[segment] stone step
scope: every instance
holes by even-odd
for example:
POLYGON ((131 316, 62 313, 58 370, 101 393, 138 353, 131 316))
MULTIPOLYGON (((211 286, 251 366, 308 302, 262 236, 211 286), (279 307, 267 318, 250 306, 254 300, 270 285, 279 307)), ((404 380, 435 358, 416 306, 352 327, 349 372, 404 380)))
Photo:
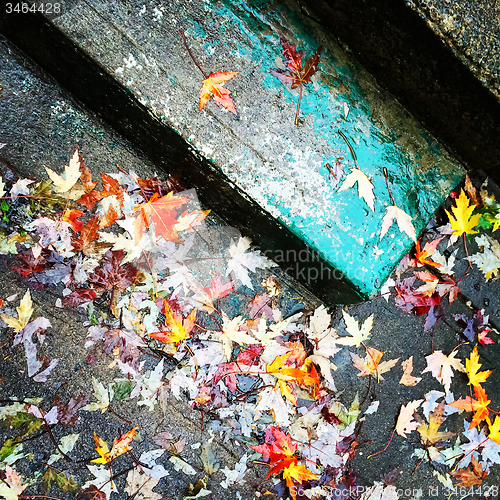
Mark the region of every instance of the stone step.
POLYGON ((376 78, 378 83, 394 95, 400 103, 444 145, 471 170, 482 171, 498 183, 500 179, 500 91, 500 48, 498 35, 500 4, 496 2, 468 0, 456 1, 428 0, 304 0, 300 3, 305 13, 346 44, 362 65, 376 78))
POLYGON ((463 167, 388 94, 380 89, 372 77, 323 30, 293 9, 293 2, 175 1, 159 6, 154 2, 141 5, 91 0, 66 2, 61 13, 51 19, 29 14, 3 16, 0 31, 52 74, 78 98, 139 147, 158 166, 178 175, 185 184, 196 187, 201 201, 250 237, 273 259, 327 302, 353 303, 373 296, 414 242, 394 224, 381 239, 381 224, 387 208, 395 204, 411 216, 417 235, 463 175, 463 167), (298 125, 294 124, 300 89, 290 90, 269 72, 274 68, 283 68, 280 34, 303 50, 307 59, 322 45, 319 69, 303 90, 298 125), (207 74, 222 71, 240 72, 226 83, 236 102, 236 116, 210 102, 199 112, 199 90, 204 77, 196 64, 207 74), (374 186, 373 211, 354 186, 340 191, 344 178, 358 166, 374 186), (339 163, 345 172, 336 179, 334 168, 339 163))

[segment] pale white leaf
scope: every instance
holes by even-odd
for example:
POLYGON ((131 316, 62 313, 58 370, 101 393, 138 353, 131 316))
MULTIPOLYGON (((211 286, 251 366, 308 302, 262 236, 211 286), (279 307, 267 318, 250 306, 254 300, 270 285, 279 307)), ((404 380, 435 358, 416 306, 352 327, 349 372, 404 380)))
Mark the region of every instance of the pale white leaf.
POLYGON ((396 487, 392 485, 386 486, 381 482, 375 482, 373 486, 366 489, 360 499, 361 500, 398 500, 399 498, 396 487))
POLYGON ((73 187, 80 177, 81 173, 79 169, 80 165, 79 155, 79 151, 80 150, 76 149, 72 157, 68 166, 65 166, 65 176, 63 177, 59 175, 47 167, 45 168, 49 176, 56 188, 56 192, 61 193, 65 193, 73 187))
MULTIPOLYGON (((59 442, 59 448, 62 452, 66 454, 70 453, 73 449, 80 435, 78 432, 74 434, 70 434, 62 437, 59 442)), ((48 461, 48 464, 52 464, 56 462, 64 456, 57 450, 51 455, 48 461)), ((57 412, 57 406, 56 409, 57 412)))
POLYGON ((219 338, 223 345, 226 358, 229 361, 231 357, 232 347, 232 343, 234 342, 240 345, 245 344, 251 345, 260 343, 259 341, 245 332, 246 331, 239 330, 239 328, 243 322, 242 316, 238 316, 230 320, 224 315, 223 318, 223 331, 219 338))
POLYGON ((393 205, 386 207, 386 213, 383 218, 381 228, 380 241, 383 237, 385 235, 392 224, 395 219, 400 231, 405 233, 414 241, 416 241, 416 232, 412 222, 412 218, 404 211, 396 206, 393 205))
POLYGON ((371 403, 365 412, 365 415, 376 413, 379 407, 380 403, 380 401, 375 401, 371 403))
POLYGON ((358 196, 364 199, 367 204, 372 211, 374 211, 374 201, 375 197, 373 193, 374 186, 365 174, 361 170, 357 168, 353 168, 349 174, 348 174, 339 190, 339 191, 343 191, 348 189, 352 187, 358 182, 358 196))
POLYGON ((82 487, 82 489, 88 488, 89 486, 94 485, 101 491, 106 494, 106 496, 109 500, 111 497, 111 492, 118 493, 116 485, 114 481, 110 481, 110 471, 108 465, 87 465, 87 467, 94 477, 94 479, 91 479, 85 483, 82 487))
POLYGON ((128 474, 126 479, 127 483, 124 490, 129 494, 129 498, 133 498, 136 500, 160 500, 164 497, 162 495, 151 490, 158 484, 159 480, 146 474, 141 473, 137 468, 133 468, 128 474))
POLYGON ((343 337, 336 340, 337 344, 348 346, 353 346, 360 347, 362 343, 368 340, 370 336, 372 327, 373 327, 374 314, 370 315, 364 322, 360 328, 358 321, 351 316, 346 312, 342 310, 344 321, 346 326, 346 330, 352 337, 343 337))
POLYGON ((175 470, 177 471, 181 471, 188 475, 194 475, 196 474, 196 470, 190 465, 186 462, 180 458, 176 456, 172 456, 168 459, 173 465, 175 470))

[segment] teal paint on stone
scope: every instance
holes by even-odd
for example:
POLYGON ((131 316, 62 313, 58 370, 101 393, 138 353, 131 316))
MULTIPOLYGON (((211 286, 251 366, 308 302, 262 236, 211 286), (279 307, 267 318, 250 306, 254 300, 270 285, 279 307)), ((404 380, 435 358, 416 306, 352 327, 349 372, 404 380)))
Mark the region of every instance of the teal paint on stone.
MULTIPOLYGON (((382 169, 387 168, 393 194, 399 207, 412 215, 418 233, 463 175, 463 169, 388 95, 379 89, 371 77, 324 32, 294 11, 292 2, 222 0, 213 2, 173 0, 166 6, 162 20, 154 19, 147 10, 143 17, 129 16, 123 10, 120 16, 108 17, 103 0, 89 0, 53 21, 133 93, 155 115, 160 117, 198 152, 214 164, 248 197, 297 235, 329 264, 345 273, 353 289, 364 297, 372 296, 413 243, 393 225, 385 237, 379 242, 381 221, 390 202, 382 169), (291 91, 269 73, 270 68, 283 67, 278 33, 282 33, 309 57, 322 44, 323 50, 318 72, 304 89, 300 114, 302 122, 298 127, 293 124, 299 93, 298 89, 291 91), (180 35, 181 28, 185 33, 190 49, 205 73, 235 69, 242 72, 225 85, 232 91, 238 112, 237 120, 210 101, 201 114, 197 109, 202 75, 190 59, 180 35), (342 156, 346 175, 355 166, 347 145, 339 134, 341 129, 355 150, 360 168, 372 181, 376 198, 374 213, 358 195, 356 187, 340 192, 332 187, 326 164, 342 156), (97 37, 89 47, 82 43, 86 33, 91 40, 91 26, 104 22, 115 37, 97 37), (142 36, 145 31, 151 32, 151 42, 142 36), (89 2, 95 9, 85 9, 89 2)), ((123 9, 119 2, 112 2, 116 11, 123 9)))
MULTIPOLYGON (((358 84, 356 76, 350 67, 336 63, 337 58, 324 49, 318 73, 313 79, 317 81, 321 74, 338 75, 333 86, 348 85, 348 90, 337 100, 358 107, 349 110, 348 118, 342 117, 343 107, 333 105, 328 89, 314 84, 305 85, 301 103, 301 116, 313 115, 314 119, 314 131, 328 141, 333 148, 343 151, 347 173, 355 166, 345 142, 336 131, 337 127, 348 137, 355 150, 360 168, 372 181, 376 198, 375 212, 371 212, 364 201, 356 195, 356 186, 347 191, 325 193, 317 213, 322 213, 329 206, 338 208, 338 216, 321 222, 314 216, 307 217, 292 215, 292 211, 277 194, 265 194, 268 203, 279 210, 278 218, 337 269, 342 270, 353 284, 365 295, 371 295, 383 283, 399 260, 412 247, 412 241, 393 224, 383 239, 379 241, 380 226, 386 207, 392 204, 383 174, 383 167, 388 169, 392 192, 398 206, 411 215, 417 232, 421 231, 443 200, 443 191, 434 188, 436 183, 443 182, 450 188, 459 181, 463 173, 461 166, 448 164, 442 172, 438 163, 447 164, 448 160, 442 157, 441 147, 425 132, 419 130, 428 154, 434 156, 435 164, 425 174, 418 171, 422 153, 418 152, 412 158, 393 142, 400 133, 392 129, 386 141, 375 139, 385 136, 377 129, 367 95, 358 84), (359 121, 370 130, 370 135, 359 135, 359 121)), ((242 25, 244 18, 246 25, 245 32, 252 41, 252 60, 259 62, 259 69, 265 76, 263 80, 264 87, 285 94, 285 99, 295 105, 298 100, 299 90, 291 91, 269 73, 269 69, 276 66, 275 59, 281 56, 281 47, 275 34, 275 51, 271 51, 268 41, 259 36, 264 30, 259 12, 251 10, 252 3, 226 1, 224 9, 218 9, 217 14, 242 25)), ((292 13, 291 18, 295 38, 301 42, 298 46, 305 54, 304 59, 312 55, 320 43, 307 34, 299 20, 292 13)), ((241 57, 248 53, 248 43, 238 45, 237 51, 241 57)), ((325 162, 318 168, 325 178, 329 177, 325 162)), ((296 162, 292 155, 286 154, 287 161, 296 162)), ((267 2, 258 2, 258 8, 263 9, 267 2)))

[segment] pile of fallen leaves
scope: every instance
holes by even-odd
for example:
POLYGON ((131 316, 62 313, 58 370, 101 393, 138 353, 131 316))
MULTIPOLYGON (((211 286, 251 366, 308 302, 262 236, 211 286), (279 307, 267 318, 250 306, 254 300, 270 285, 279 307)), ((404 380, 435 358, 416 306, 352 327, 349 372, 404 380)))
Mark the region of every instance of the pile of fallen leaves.
MULTIPOLYGON (((124 376, 108 386, 93 378, 93 400, 81 394, 64 405, 58 398, 51 402, 35 398, 1 402, 0 421, 14 432, 0 449, 0 495, 9 500, 24 497, 27 486, 43 480, 47 496, 54 485, 83 499, 125 497, 113 480, 127 472, 125 491, 129 498, 161 499, 153 489, 169 472, 159 460, 170 449, 169 466, 193 476, 197 471, 181 457, 183 447, 167 431, 153 437, 159 448, 134 456, 133 439, 139 426, 122 433, 111 445, 94 433, 96 457, 87 467, 92 476, 83 486, 52 464, 70 456, 80 434, 66 434, 56 443, 43 475, 24 479, 16 470, 16 464, 29 459, 29 444, 25 439, 43 426, 52 437, 51 428, 76 425, 79 412, 106 411, 114 400, 133 401, 152 410, 169 398, 188 399, 191 405, 225 422, 232 430, 232 437, 249 446, 234 469, 219 469, 208 445, 201 450, 205 474, 185 498, 200 498, 210 494, 209 475, 224 474, 223 489, 243 481, 249 460, 265 464, 278 497, 330 499, 333 491, 356 492, 356 477, 348 467, 356 451, 361 411, 357 397, 348 408, 335 398, 334 355, 348 347, 359 376, 381 381, 400 359, 382 361, 383 352, 368 344, 374 319, 373 315, 360 322, 344 310, 343 319, 346 335, 340 336, 332 326, 332 317, 322 305, 306 317, 303 311, 283 317, 282 292, 272 275, 263 280, 256 294, 255 270, 271 266, 262 255, 250 249, 250 240, 216 228, 211 231, 202 224, 208 212, 198 209, 194 192, 180 192, 174 182, 166 186, 157 178, 140 179, 132 172, 102 174, 100 190, 76 148, 63 177, 47 168, 50 180, 8 179, 0 182, 4 223, 0 237, 0 253, 17 254, 18 264, 13 266, 35 290, 51 287, 60 291, 56 306, 82 308, 88 317, 86 347, 99 345, 124 376), (202 247, 213 230, 226 237, 226 244, 211 248, 210 256, 202 247), (232 299, 236 293, 250 297, 244 308, 233 315, 232 299), (133 456, 136 465, 128 470, 115 471, 123 454, 133 456), (150 351, 163 358, 150 369, 144 367, 150 351)), ((428 371, 444 388, 402 406, 394 431, 404 437, 417 430, 422 445, 415 453, 420 460, 427 460, 445 486, 479 486, 494 464, 500 463, 500 417, 490 420, 490 402, 482 385, 492 372, 481 370, 476 348, 462 366, 456 347, 448 354, 437 351, 426 357, 428 371), (473 414, 462 435, 469 441, 446 444, 454 435, 441 429, 448 414, 459 411, 473 414), (449 390, 454 370, 465 371, 475 393, 456 400, 449 390)), ((498 229, 500 206, 486 193, 475 192, 469 182, 467 195, 461 192, 447 224, 427 233, 436 236, 406 258, 398 269, 398 280, 394 282, 396 305, 408 313, 427 316, 424 329, 430 329, 443 314, 443 297, 452 302, 461 291, 453 272, 454 254, 446 258, 436 250, 443 237, 452 240, 475 231, 475 226, 498 229), (403 278, 404 270, 414 275, 403 278)), ((57 360, 40 355, 51 322, 42 316, 32 319, 34 311, 28 289, 14 312, 9 304, 18 299, 2 300, 2 318, 13 349, 24 348, 28 378, 43 384, 57 368, 57 360)), ((472 318, 456 317, 466 340, 490 343, 488 318, 478 310, 472 318)), ((497 242, 484 235, 477 239, 485 252, 469 256, 490 278, 498 272, 497 242)), ((395 486, 377 483, 352 499, 398 499, 395 486)), ((421 379, 412 375, 413 358, 403 361, 402 385, 415 386, 421 379)), ((364 413, 363 419, 378 410, 376 401, 364 413)))

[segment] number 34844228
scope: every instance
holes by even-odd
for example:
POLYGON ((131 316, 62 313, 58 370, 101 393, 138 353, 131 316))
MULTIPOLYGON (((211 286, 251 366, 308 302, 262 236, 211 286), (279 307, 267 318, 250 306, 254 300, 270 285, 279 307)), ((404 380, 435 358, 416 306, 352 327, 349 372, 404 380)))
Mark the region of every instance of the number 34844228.
POLYGON ((31 3, 21 2, 17 2, 15 3, 6 3, 5 6, 6 10, 4 11, 8 14, 13 13, 27 13, 31 12, 33 13, 38 12, 48 14, 59 14, 61 11, 61 3, 39 2, 40 3, 35 2, 31 3))

